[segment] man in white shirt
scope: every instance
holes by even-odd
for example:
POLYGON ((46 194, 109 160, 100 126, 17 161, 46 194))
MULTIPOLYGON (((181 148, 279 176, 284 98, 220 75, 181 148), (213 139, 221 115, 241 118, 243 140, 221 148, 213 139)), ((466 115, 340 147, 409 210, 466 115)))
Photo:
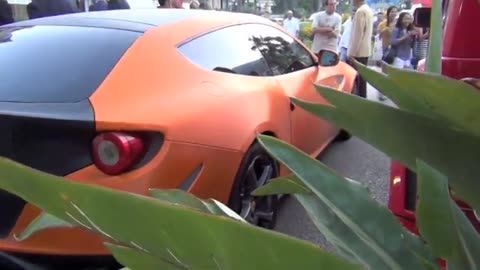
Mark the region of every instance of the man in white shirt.
POLYGON ((340 50, 339 55, 340 53, 340 60, 344 62, 347 62, 347 52, 351 35, 352 22, 355 12, 353 12, 351 16, 343 23, 343 32, 339 44, 340 50))
POLYGON ((317 53, 323 49, 330 50, 338 53, 338 38, 340 34, 341 30, 342 20, 341 16, 335 12, 337 3, 336 0, 325 0, 325 6, 326 6, 325 10, 317 13, 313 15, 312 30, 312 34, 314 34, 314 39, 312 45, 312 52, 317 53))
POLYGON ((287 18, 285 18, 283 22, 283 26, 287 32, 291 34, 292 36, 297 37, 299 36, 300 27, 300 23, 298 19, 294 17, 293 16, 293 11, 289 10, 287 13, 287 18))

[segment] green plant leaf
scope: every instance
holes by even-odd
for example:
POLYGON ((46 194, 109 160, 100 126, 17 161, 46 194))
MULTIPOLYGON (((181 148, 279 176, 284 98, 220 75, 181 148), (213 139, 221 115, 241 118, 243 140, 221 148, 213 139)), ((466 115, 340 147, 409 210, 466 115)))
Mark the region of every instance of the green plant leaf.
POLYGON ((66 181, 62 178, 34 170, 4 158, 0 158, 0 188, 18 196, 51 214, 75 225, 84 227, 125 246, 144 251, 157 258, 171 262, 175 259, 193 270, 216 269, 242 270, 247 269, 346 269, 362 269, 359 265, 348 262, 335 255, 331 254, 308 242, 299 240, 279 233, 255 227, 226 217, 208 214, 189 208, 172 204, 155 198, 114 190, 99 186, 71 181, 66 181))
POLYGON ((173 189, 150 189, 149 192, 152 197, 171 203, 192 208, 206 213, 210 212, 208 208, 203 202, 202 200, 196 197, 192 194, 181 190, 173 189))
POLYGON ((305 209, 312 221, 322 234, 324 234, 329 241, 340 250, 344 252, 346 256, 352 256, 350 258, 369 266, 370 269, 381 269, 386 267, 386 265, 373 251, 372 255, 372 249, 361 240, 333 211, 324 203, 313 194, 303 194, 299 193, 293 195, 305 209))
POLYGON ((417 214, 417 222, 421 234, 438 256, 447 260, 452 269, 480 269, 480 238, 476 230, 458 206, 450 197, 447 178, 439 172, 422 161, 417 161, 418 188, 419 199, 416 212, 417 214))
MULTIPOLYGON (((293 194, 295 198, 299 201, 306 210, 308 215, 316 226, 323 234, 328 236, 329 242, 333 244, 337 250, 344 258, 372 266, 369 268, 382 268, 386 266, 382 263, 373 261, 377 258, 370 259, 369 248, 364 245, 352 231, 341 222, 335 214, 331 211, 319 200, 314 196, 312 191, 295 175, 291 175, 286 177, 278 177, 267 184, 256 189, 251 193, 256 196, 265 196, 279 194, 293 194), (359 248, 350 248, 350 246, 362 246, 359 248), (352 250, 359 250, 360 255, 352 250), (372 267, 373 265, 382 267, 372 267)), ((359 182, 344 178, 354 185, 360 185, 359 182)))
POLYGON ((427 260, 420 255, 416 254, 413 250, 412 252, 423 264, 423 269, 426 270, 440 270, 441 268, 439 266, 437 261, 433 262, 429 260, 427 260))
POLYGON ((252 195, 257 196, 262 196, 282 194, 303 193, 309 194, 311 191, 293 176, 289 176, 285 177, 279 177, 270 181, 270 182, 256 189, 252 193, 252 195))
POLYGON ((14 238, 18 241, 22 241, 34 234, 34 233, 47 228, 70 227, 72 227, 72 225, 64 220, 60 219, 55 216, 45 212, 42 212, 39 216, 32 221, 19 235, 14 235, 14 238))
MULTIPOLYGON (((425 111, 428 109, 420 103, 415 98, 408 95, 410 93, 402 91, 403 89, 402 85, 398 85, 395 81, 391 80, 387 75, 376 71, 354 60, 354 63, 360 75, 374 87, 380 91, 384 94, 398 106, 407 110, 419 112, 425 111)), ((393 69, 386 65, 384 66, 388 69, 386 70, 393 69)), ((328 88, 334 90, 336 89, 330 88, 328 88)))
POLYGON ((442 172, 449 177, 451 186, 459 196, 476 209, 480 209, 480 198, 477 193, 480 188, 480 181, 475 181, 480 172, 480 168, 477 161, 480 160, 480 141, 478 137, 460 130, 449 127, 446 123, 426 116, 390 107, 377 102, 373 102, 356 96, 345 94, 338 91, 333 91, 317 85, 317 89, 334 107, 310 103, 292 98, 292 102, 304 109, 320 117, 333 123, 339 127, 345 129, 387 154, 393 159, 401 162, 416 172, 416 158, 421 159, 437 168, 442 168, 442 172))
POLYGON ((357 260, 368 260, 369 269, 422 269, 423 263, 410 251, 412 250, 433 262, 433 256, 420 240, 406 230, 390 212, 371 197, 361 186, 339 176, 324 165, 294 147, 283 142, 273 137, 262 135, 258 135, 258 140, 272 156, 276 158, 289 169, 315 194, 315 198, 322 203, 312 201, 312 197, 302 194, 297 195, 303 205, 305 205, 311 216, 319 218, 313 220, 333 242, 352 253, 357 255, 357 260), (352 238, 341 239, 347 235, 352 238), (329 210, 334 214, 328 214, 329 210), (325 218, 329 221, 321 221, 325 218))
POLYGON ((177 264, 164 261, 143 251, 123 246, 106 243, 105 244, 112 254, 117 261, 119 263, 124 266, 128 266, 128 269, 135 270, 184 270, 189 269, 177 264))
MULTIPOLYGON (((288 176, 275 178, 265 185, 258 188, 253 191, 251 195, 258 196, 262 196, 284 194, 289 194, 300 193, 309 194, 313 192, 295 175, 290 175, 288 176)), ((349 178, 344 178, 352 184, 358 186, 365 191, 370 192, 366 186, 359 182, 349 178)))
POLYGON ((431 15, 430 28, 430 32, 428 54, 426 62, 425 71, 438 74, 442 74, 442 45, 443 41, 442 16, 442 0, 433 0, 432 3, 431 15))
POLYGON ((206 213, 225 216, 230 217, 239 221, 247 223, 242 217, 232 210, 220 202, 213 199, 203 200, 196 197, 192 194, 181 190, 173 189, 162 190, 156 189, 150 189, 150 193, 153 197, 175 204, 192 208, 206 213))
POLYGON ((389 71, 389 78, 394 82, 402 85, 401 90, 404 94, 415 98, 417 103, 422 103, 422 105, 427 111, 422 111, 410 110, 410 111, 424 114, 432 117, 437 116, 447 121, 452 125, 474 134, 480 137, 480 91, 467 83, 435 74, 421 73, 408 70, 391 68, 389 71))

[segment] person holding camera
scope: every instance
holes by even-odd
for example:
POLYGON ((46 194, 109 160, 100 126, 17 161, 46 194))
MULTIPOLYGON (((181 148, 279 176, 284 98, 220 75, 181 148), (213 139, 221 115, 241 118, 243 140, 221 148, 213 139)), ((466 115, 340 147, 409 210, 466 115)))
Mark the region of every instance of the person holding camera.
POLYGON ((403 68, 412 69, 413 48, 414 42, 418 35, 419 35, 418 31, 414 28, 412 16, 407 12, 402 12, 399 16, 395 27, 393 31, 391 41, 391 45, 395 50, 395 57, 392 65, 398 68, 403 68))

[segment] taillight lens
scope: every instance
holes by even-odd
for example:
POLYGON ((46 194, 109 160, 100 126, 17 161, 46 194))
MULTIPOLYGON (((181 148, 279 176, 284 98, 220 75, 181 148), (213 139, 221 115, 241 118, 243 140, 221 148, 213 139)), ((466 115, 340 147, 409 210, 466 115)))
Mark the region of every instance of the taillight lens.
POLYGON ((145 144, 141 137, 121 132, 107 132, 97 135, 93 141, 93 159, 96 166, 103 172, 110 175, 117 175, 131 168, 141 158, 145 151, 145 144))

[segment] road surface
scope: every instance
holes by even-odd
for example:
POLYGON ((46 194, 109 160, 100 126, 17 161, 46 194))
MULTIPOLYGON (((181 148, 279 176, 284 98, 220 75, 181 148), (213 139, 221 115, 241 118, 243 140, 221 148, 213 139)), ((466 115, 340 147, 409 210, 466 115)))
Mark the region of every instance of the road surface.
MULTIPOLYGON (((388 200, 389 178, 389 158, 381 152, 357 138, 353 137, 349 140, 345 142, 332 143, 320 156, 319 159, 331 168, 335 170, 341 175, 365 183, 371 192, 373 197, 386 206, 388 200)), ((282 203, 280 207, 276 230, 298 238, 310 241, 316 244, 331 250, 331 246, 317 229, 306 214, 302 206, 291 197, 287 197, 282 203)), ((378 92, 369 85, 368 92, 368 98, 372 100, 378 100, 378 92)), ((385 103, 392 104, 388 99, 385 103)))

